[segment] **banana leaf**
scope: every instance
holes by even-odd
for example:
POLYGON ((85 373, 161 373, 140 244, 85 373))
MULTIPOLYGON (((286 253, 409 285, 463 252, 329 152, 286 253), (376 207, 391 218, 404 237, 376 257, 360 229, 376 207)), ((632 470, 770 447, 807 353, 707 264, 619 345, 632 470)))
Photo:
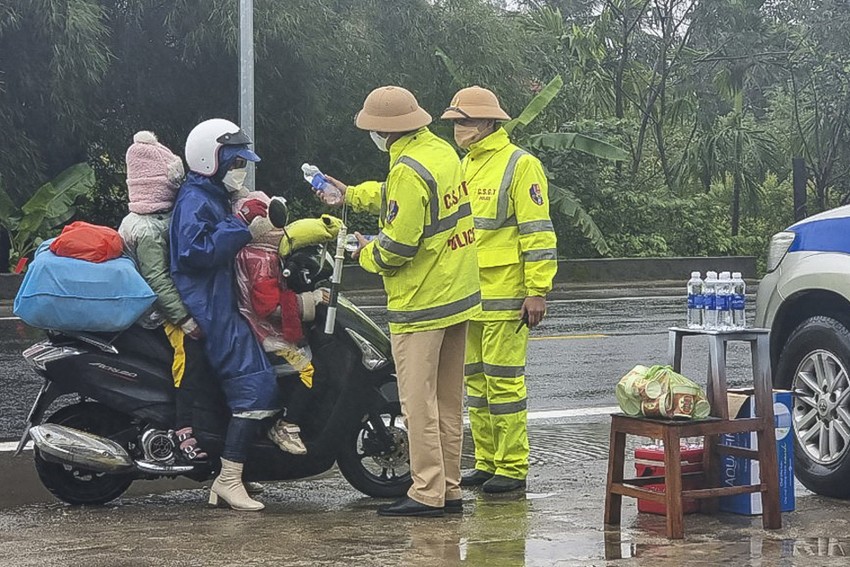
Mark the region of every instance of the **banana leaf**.
POLYGON ((462 74, 452 59, 441 49, 437 47, 435 54, 443 63, 452 78, 453 82, 458 89, 467 86, 467 81, 465 81, 462 74))
POLYGON ((574 149, 599 158, 616 161, 628 160, 629 156, 628 151, 602 140, 578 133, 545 133, 530 136, 526 141, 526 145, 534 149, 554 150, 559 151, 574 149))
POLYGON ((539 116, 557 95, 563 86, 563 80, 560 75, 556 75, 528 104, 518 117, 504 124, 504 128, 509 134, 518 127, 526 126, 539 116))
POLYGON ((562 214, 585 236, 602 256, 609 254, 610 249, 602 233, 591 217, 584 209, 578 198, 570 191, 549 182, 549 194, 552 205, 562 214))
POLYGON ((86 163, 78 163, 66 169, 51 181, 41 186, 22 208, 23 215, 17 229, 20 236, 28 236, 42 229, 52 228, 70 219, 75 212, 74 204, 78 198, 90 192, 95 187, 95 178, 93 169, 86 163))

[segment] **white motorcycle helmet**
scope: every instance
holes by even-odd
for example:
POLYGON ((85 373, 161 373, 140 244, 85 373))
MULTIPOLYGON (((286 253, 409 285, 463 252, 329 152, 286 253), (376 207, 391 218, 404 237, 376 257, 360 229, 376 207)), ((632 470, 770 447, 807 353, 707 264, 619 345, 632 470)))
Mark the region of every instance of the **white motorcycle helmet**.
MULTIPOLYGON (((219 166, 219 149, 226 145, 245 145, 252 144, 251 138, 236 124, 228 120, 215 118, 207 120, 194 127, 187 137, 185 148, 185 156, 190 170, 208 177, 213 176, 217 173, 219 166)), ((255 159, 248 158, 252 161, 259 161, 259 158, 255 159)), ((249 149, 245 151, 255 156, 249 149)))

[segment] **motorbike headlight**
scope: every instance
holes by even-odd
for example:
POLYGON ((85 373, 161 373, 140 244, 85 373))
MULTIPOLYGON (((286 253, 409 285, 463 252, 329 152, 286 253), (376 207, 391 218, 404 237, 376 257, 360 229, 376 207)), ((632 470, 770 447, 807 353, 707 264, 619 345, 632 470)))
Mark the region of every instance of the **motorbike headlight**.
POLYGON ((354 341, 360 349, 362 353, 362 362, 365 367, 370 370, 375 370, 387 364, 388 360, 379 350, 366 339, 353 330, 346 328, 345 330, 354 341))
POLYGON ((788 231, 784 231, 774 235, 771 239, 768 249, 767 260, 767 272, 769 273, 778 268, 796 237, 796 233, 788 231))

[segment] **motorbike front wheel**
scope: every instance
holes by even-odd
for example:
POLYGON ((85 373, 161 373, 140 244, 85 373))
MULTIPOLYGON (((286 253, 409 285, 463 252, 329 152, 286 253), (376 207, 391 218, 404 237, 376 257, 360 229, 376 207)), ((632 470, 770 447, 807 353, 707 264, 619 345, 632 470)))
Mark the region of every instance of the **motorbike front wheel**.
POLYGON ((369 496, 379 498, 396 498, 404 496, 411 485, 408 434, 402 418, 400 404, 396 402, 389 402, 381 411, 371 414, 348 434, 337 457, 337 463, 344 478, 356 489, 369 496))
MULTIPOLYGON (((74 465, 59 464, 45 460, 35 447, 34 452, 35 467, 42 483, 54 496, 67 503, 75 505, 98 505, 107 503, 121 496, 129 487, 133 481, 132 476, 91 471, 74 465)), ((53 414, 46 421, 106 437, 126 429, 129 425, 129 418, 96 402, 84 402, 61 408, 53 414)))

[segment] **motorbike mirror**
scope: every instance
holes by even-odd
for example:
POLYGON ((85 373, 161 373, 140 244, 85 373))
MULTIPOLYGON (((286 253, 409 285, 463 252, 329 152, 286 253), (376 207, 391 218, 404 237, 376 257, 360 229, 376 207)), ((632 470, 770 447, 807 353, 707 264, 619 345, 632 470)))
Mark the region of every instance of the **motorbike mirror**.
POLYGON ((268 208, 268 217, 273 226, 277 228, 284 228, 288 223, 288 218, 289 214, 288 207, 284 198, 276 196, 271 198, 268 208))

